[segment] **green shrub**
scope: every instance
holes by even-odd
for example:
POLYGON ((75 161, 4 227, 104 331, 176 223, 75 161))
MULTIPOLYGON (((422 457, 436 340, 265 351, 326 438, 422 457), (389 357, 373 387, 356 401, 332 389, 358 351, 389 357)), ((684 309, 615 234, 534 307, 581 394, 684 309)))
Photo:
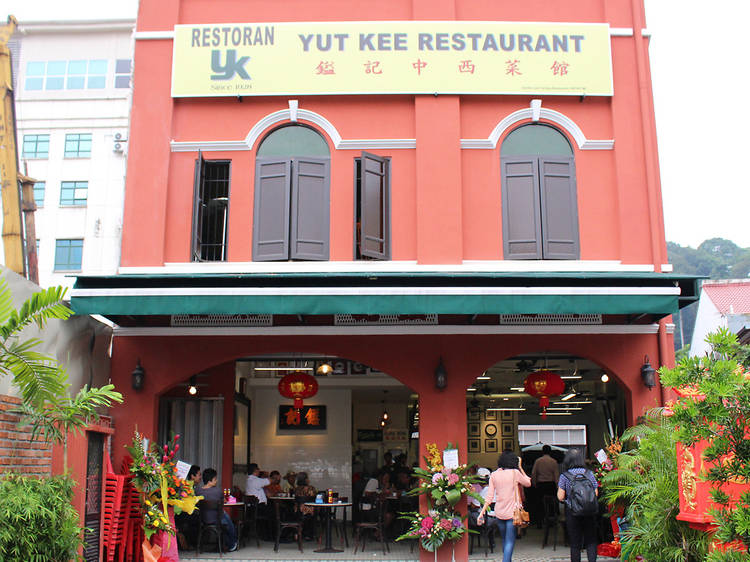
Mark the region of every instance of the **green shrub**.
POLYGON ((629 525, 621 534, 623 559, 634 560, 637 554, 643 556, 645 560, 657 562, 702 562, 705 558, 708 547, 707 535, 676 519, 679 507, 676 449, 677 436, 672 421, 662 416, 659 410, 650 411, 642 424, 630 428, 623 433, 622 441, 633 448, 618 455, 618 468, 606 474, 603 479, 602 496, 606 503, 625 507, 625 514, 629 525))
POLYGON ((6 561, 41 562, 66 562, 80 559, 77 552, 82 543, 82 530, 78 525, 79 517, 72 505, 74 481, 68 476, 55 476, 47 478, 28 477, 15 474, 0 475, 0 560, 6 561))

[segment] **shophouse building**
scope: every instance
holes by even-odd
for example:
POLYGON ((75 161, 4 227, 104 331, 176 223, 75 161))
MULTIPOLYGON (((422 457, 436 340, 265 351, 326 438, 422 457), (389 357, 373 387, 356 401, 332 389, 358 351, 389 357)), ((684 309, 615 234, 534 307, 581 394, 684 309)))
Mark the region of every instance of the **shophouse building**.
POLYGON ((385 451, 403 452, 419 461, 426 443, 458 444, 460 459, 491 466, 502 448, 518 450, 537 441, 585 445, 591 455, 605 435, 633 423, 645 409, 664 402, 663 390, 648 370, 674 361, 670 314, 696 299, 694 280, 672 274, 666 256, 645 22, 642 1, 483 3, 466 0, 391 0, 382 2, 143 0, 135 34, 133 101, 119 275, 79 275, 71 299, 76 312, 103 314, 115 323, 111 376, 126 401, 111 411, 115 426, 112 454, 117 467, 134 430, 162 439, 173 429, 184 435, 183 460, 218 467, 224 485, 241 482, 248 461, 267 469, 309 471, 313 485, 351 495, 352 472, 377 468, 385 451), (525 377, 541 369, 563 376, 568 398, 542 415, 537 399, 523 392, 525 377), (290 370, 316 375, 319 388, 296 419, 290 399, 280 396, 277 383, 290 370))

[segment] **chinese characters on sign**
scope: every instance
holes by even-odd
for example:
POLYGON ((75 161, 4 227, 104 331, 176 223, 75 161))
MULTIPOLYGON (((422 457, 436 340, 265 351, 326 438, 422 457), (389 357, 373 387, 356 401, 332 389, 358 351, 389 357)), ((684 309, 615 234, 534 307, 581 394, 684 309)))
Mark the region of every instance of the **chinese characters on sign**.
POLYGON ((326 406, 307 406, 297 409, 289 405, 280 405, 278 417, 279 423, 279 430, 301 430, 305 431, 316 430, 327 430, 326 406))

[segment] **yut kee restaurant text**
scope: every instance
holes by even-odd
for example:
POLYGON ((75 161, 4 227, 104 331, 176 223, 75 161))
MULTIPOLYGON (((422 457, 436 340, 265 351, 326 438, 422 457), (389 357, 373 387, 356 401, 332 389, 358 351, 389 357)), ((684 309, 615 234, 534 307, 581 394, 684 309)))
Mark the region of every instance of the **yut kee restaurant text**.
POLYGON ((174 97, 228 95, 414 93, 498 93, 517 94, 548 93, 576 95, 612 95, 612 85, 609 29, 608 24, 488 22, 340 22, 302 23, 192 25, 175 26, 172 91, 174 97), (281 64, 285 69, 284 73, 277 72, 281 64))

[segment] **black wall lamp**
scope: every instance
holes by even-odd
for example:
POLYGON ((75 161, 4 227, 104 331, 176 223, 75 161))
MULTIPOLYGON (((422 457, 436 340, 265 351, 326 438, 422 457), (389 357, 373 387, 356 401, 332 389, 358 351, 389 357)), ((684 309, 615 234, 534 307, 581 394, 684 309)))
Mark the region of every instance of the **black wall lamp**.
POLYGON ((442 361, 442 356, 439 360, 439 363, 434 372, 435 378, 435 387, 440 390, 444 389, 447 384, 447 373, 442 361))
POLYGON ((647 387, 649 391, 656 385, 655 375, 656 371, 650 364, 650 360, 647 354, 644 358, 644 363, 640 371, 643 383, 647 387))
POLYGON ((131 375, 132 379, 132 388, 137 391, 139 391, 143 388, 145 377, 145 371, 140 363, 140 359, 138 359, 137 364, 131 375))

